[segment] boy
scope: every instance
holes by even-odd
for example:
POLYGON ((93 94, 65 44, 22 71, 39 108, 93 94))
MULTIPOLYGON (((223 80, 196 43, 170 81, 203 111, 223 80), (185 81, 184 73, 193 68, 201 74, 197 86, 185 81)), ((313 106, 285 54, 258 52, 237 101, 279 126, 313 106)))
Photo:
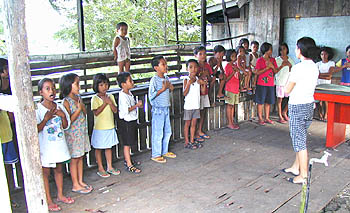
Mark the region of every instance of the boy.
POLYGON ((152 107, 152 160, 159 163, 165 163, 166 159, 163 157, 176 158, 175 154, 171 152, 168 152, 168 148, 170 137, 172 133, 171 130, 169 109, 170 105, 170 94, 169 90, 173 92, 174 86, 170 83, 169 78, 164 74, 167 73, 167 63, 163 56, 157 56, 152 59, 151 63, 152 67, 157 73, 150 81, 149 90, 149 100, 152 107))
POLYGON ((140 162, 135 162, 131 160, 130 154, 130 150, 131 146, 135 146, 137 138, 136 139, 137 133, 137 108, 143 107, 141 99, 136 103, 133 95, 130 90, 130 89, 134 88, 134 83, 129 72, 122 72, 117 76, 117 80, 119 85, 122 89, 122 90, 119 94, 118 107, 119 105, 119 117, 122 123, 121 128, 122 141, 124 146, 124 159, 125 157, 124 163, 126 170, 132 173, 139 173, 142 171, 138 168, 134 166, 140 165, 140 162))
POLYGON ((210 67, 214 70, 213 72, 214 80, 216 76, 216 78, 219 78, 219 88, 218 93, 216 97, 220 100, 224 99, 223 89, 225 84, 225 80, 224 69, 222 64, 224 55, 225 55, 225 48, 221 45, 216 45, 214 48, 214 57, 216 60, 216 66, 210 67))
MULTIPOLYGON (((244 90, 247 90, 247 94, 250 95, 252 94, 252 88, 249 86, 250 82, 252 73, 250 65, 250 57, 249 52, 251 51, 249 48, 249 40, 245 38, 242 38, 239 43, 239 46, 241 46, 244 48, 245 52, 244 51, 245 61, 245 69, 243 70, 244 72, 244 90)), ((237 54, 239 54, 238 51, 237 54)))
POLYGON ((252 78, 252 88, 255 88, 256 86, 257 77, 255 69, 257 59, 259 58, 258 49, 259 51, 259 43, 257 41, 253 41, 251 42, 252 52, 250 54, 250 59, 249 59, 253 77, 252 78))
POLYGON ((200 118, 200 90, 201 84, 207 84, 203 80, 199 80, 197 76, 198 68, 198 63, 195 59, 191 59, 186 62, 186 66, 189 76, 184 77, 183 87, 183 91, 185 99, 184 104, 184 122, 185 120, 184 131, 185 143, 184 148, 194 150, 203 146, 194 140, 195 133, 197 121, 198 118, 200 118), (188 136, 190 126, 191 126, 190 131, 190 143, 188 136))
POLYGON ((336 63, 336 67, 332 67, 332 72, 338 72, 342 70, 342 74, 341 83, 339 84, 346 86, 350 86, 350 46, 349 44, 346 48, 346 55, 347 57, 343 59, 341 59, 336 63))
POLYGON ((117 34, 114 39, 113 46, 114 61, 118 64, 119 68, 119 73, 124 72, 124 66, 125 68, 125 72, 129 72, 130 70, 130 61, 131 57, 130 42, 130 38, 126 37, 128 30, 128 26, 125 22, 121 22, 117 24, 116 29, 116 34, 117 34))
POLYGON ((210 136, 209 136, 203 132, 203 125, 205 120, 206 114, 206 108, 210 107, 210 103, 208 93, 209 93, 208 86, 208 82, 211 82, 211 76, 213 72, 210 66, 206 61, 206 48, 203 46, 199 46, 194 49, 194 54, 198 61, 199 65, 199 67, 197 75, 200 79, 204 81, 206 83, 201 85, 200 102, 200 119, 195 140, 197 142, 204 142, 204 139, 210 139, 210 136))

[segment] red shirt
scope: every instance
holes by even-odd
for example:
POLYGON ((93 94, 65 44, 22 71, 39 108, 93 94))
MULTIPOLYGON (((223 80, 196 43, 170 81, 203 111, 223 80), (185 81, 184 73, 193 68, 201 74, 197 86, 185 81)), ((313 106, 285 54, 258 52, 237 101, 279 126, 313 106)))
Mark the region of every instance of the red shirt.
MULTIPOLYGON (((258 76, 257 85, 266 86, 274 86, 274 73, 272 69, 270 69, 259 75, 258 76)), ((262 57, 261 57, 257 59, 256 66, 256 70, 259 70, 264 69, 267 67, 265 61, 266 60, 262 57)), ((270 60, 271 63, 273 63, 274 67, 277 68, 277 65, 275 59, 271 57, 270 60)))
MULTIPOLYGON (((212 75, 213 73, 213 71, 209 64, 206 62, 205 61, 204 67, 199 66, 198 70, 198 74, 197 75, 199 78, 202 77, 202 73, 205 71, 208 71, 209 75, 212 75)), ((207 95, 208 93, 209 80, 208 83, 208 84, 204 93, 202 93, 202 92, 201 90, 201 95, 207 95)), ((206 79, 207 81, 208 79, 208 78, 206 79)))
MULTIPOLYGON (((231 92, 235 94, 238 94, 239 92, 239 72, 236 72, 228 82, 227 80, 225 87, 225 91, 231 92)), ((237 70, 239 68, 236 65, 236 64, 231 65, 229 62, 225 67, 224 71, 227 79, 235 70, 233 68, 234 66, 237 70)))

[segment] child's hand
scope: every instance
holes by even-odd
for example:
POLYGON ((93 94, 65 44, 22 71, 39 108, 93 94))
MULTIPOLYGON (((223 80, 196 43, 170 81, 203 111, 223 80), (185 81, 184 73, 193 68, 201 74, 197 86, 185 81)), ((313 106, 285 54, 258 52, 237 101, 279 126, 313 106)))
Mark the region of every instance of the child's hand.
POLYGON ((189 84, 190 83, 191 84, 196 82, 196 77, 194 76, 190 76, 189 84))
POLYGON ((53 118, 53 117, 56 113, 57 109, 55 108, 53 108, 49 110, 45 113, 44 120, 48 121, 53 118))
POLYGON ((84 106, 82 101, 79 97, 78 102, 78 110, 81 111, 84 109, 84 106))
POLYGON ((350 68, 350 62, 348 62, 344 64, 345 68, 350 68))
POLYGON ((136 107, 141 108, 143 107, 143 104, 141 100, 140 99, 136 105, 136 107))
POLYGON ((65 116, 64 112, 60 109, 57 109, 55 113, 55 115, 60 116, 58 117, 64 118, 65 116))
POLYGON ((114 61, 117 61, 118 57, 116 56, 114 56, 114 61))
POLYGON ((106 95, 104 98, 104 101, 105 103, 111 105, 109 104, 113 104, 112 100, 106 95))
POLYGON ((171 90, 169 91, 173 91, 174 90, 174 86, 169 82, 171 81, 168 81, 169 86, 167 87, 171 90))

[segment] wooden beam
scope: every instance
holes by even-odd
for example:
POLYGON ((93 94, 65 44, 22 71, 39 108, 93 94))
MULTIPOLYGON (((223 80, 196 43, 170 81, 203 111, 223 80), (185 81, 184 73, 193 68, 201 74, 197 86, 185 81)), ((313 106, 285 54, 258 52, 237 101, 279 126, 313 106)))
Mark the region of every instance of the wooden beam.
POLYGON ((204 46, 206 46, 206 39, 207 41, 206 34, 206 9, 207 11, 206 4, 206 0, 201 0, 201 44, 204 46))
POLYGON ((34 106, 28 55, 28 46, 25 19, 25 0, 3 0, 6 16, 5 20, 6 26, 5 30, 7 37, 8 47, 9 73, 12 92, 14 97, 18 103, 14 110, 15 114, 16 128, 19 150, 24 181, 27 209, 29 213, 33 212, 37 213, 48 212, 48 208, 45 194, 39 148, 38 133, 34 106))
POLYGON ((84 51, 86 50, 85 41, 84 24, 83 4, 83 0, 77 0, 77 7, 78 25, 79 39, 80 51, 84 51))

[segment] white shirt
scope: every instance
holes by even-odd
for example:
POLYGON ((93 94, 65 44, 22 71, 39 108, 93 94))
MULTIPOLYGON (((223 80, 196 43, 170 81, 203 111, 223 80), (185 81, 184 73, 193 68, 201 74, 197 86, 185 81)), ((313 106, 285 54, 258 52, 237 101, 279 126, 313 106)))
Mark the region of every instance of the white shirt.
POLYGON ((138 116, 137 115, 137 110, 136 108, 133 110, 129 112, 129 108, 137 104, 134 98, 134 97, 130 91, 129 90, 129 94, 126 93, 122 91, 120 92, 119 93, 119 98, 118 102, 119 112, 119 117, 120 119, 124 119, 126 121, 132 121, 137 120, 138 116))
MULTIPOLYGON (((284 66, 279 72, 275 74, 275 85, 278 86, 286 86, 290 73, 289 66, 284 66)), ((283 61, 283 60, 280 56, 275 59, 276 61, 277 66, 280 67, 282 65, 283 61)), ((292 66, 295 64, 293 60, 289 57, 288 56, 288 61, 290 62, 292 66)))
POLYGON ((289 77, 289 82, 294 82, 295 84, 294 88, 293 89, 289 95, 289 104, 305 104, 314 102, 314 93, 319 73, 318 69, 315 63, 311 60, 304 60, 299 63, 293 66, 289 77))
MULTIPOLYGON (((200 109, 200 84, 198 83, 198 79, 196 76, 197 81, 191 84, 190 87, 188 94, 185 96, 184 107, 185 110, 189 110, 200 109)), ((183 79, 188 81, 190 80, 189 76, 185 76, 183 79)))
MULTIPOLYGON (((316 64, 318 68, 320 73, 327 73, 329 72, 329 68, 331 67, 335 67, 335 62, 333 61, 328 61, 327 63, 323 63, 322 61, 318 62, 316 64)), ((318 79, 318 84, 330 84, 331 82, 331 80, 322 79, 318 79)))
MULTIPOLYGON (((70 154, 65 139, 64 130, 62 126, 62 120, 60 116, 55 116, 47 122, 44 127, 43 130, 38 133, 39 138, 40 152, 41 161, 43 165, 47 165, 53 163, 58 163, 66 161, 70 159, 70 154)), ((37 125, 43 120, 48 109, 38 102, 36 113, 37 125)), ((70 125, 70 119, 69 115, 65 109, 61 104, 57 104, 57 109, 61 109, 65 113, 67 121, 68 121, 68 125, 66 129, 68 129, 70 125)))
POLYGON ((124 37, 126 38, 124 39, 120 36, 118 36, 118 37, 120 41, 119 45, 116 48, 118 56, 117 61, 118 62, 125 61, 123 60, 129 59, 131 58, 130 41, 128 37, 124 37))

